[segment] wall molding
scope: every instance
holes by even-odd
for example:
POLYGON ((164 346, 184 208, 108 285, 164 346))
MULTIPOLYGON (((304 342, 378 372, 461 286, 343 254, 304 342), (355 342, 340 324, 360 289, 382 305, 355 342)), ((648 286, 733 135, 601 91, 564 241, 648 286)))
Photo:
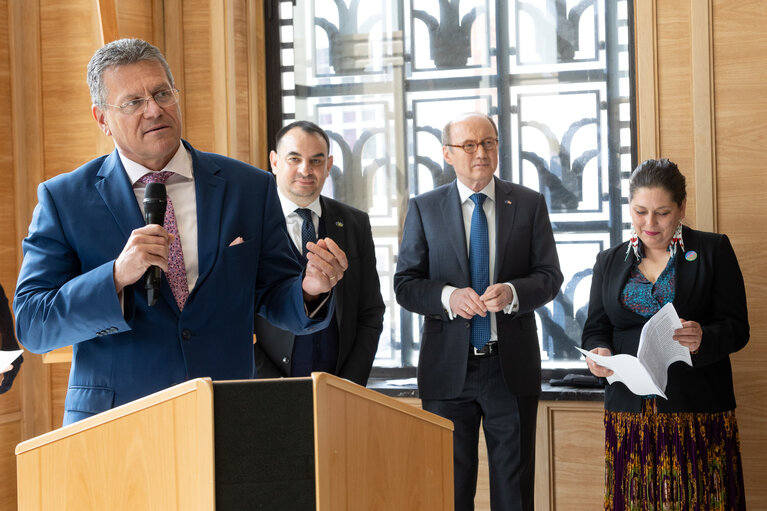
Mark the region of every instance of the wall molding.
MULTIPOLYGON (((13 161, 15 186, 17 249, 17 267, 21 266, 22 256, 21 241, 26 235, 37 200, 36 185, 44 180, 44 145, 42 99, 42 76, 40 34, 40 6, 38 0, 8 0, 9 46, 11 86, 11 101, 13 161)), ((43 364, 41 356, 26 352, 23 369, 20 373, 21 385, 22 439, 27 439, 49 431, 52 426, 50 374, 49 366, 43 364)))
POLYGON ((639 161, 658 157, 660 152, 660 134, 658 104, 657 34, 656 11, 656 0, 644 0, 634 3, 635 15, 636 88, 638 157, 639 161))
POLYGON ((716 150, 713 72, 713 21, 711 0, 691 0, 691 50, 694 162, 694 174, 696 203, 695 214, 695 225, 697 229, 716 232, 717 226, 716 163, 716 150))

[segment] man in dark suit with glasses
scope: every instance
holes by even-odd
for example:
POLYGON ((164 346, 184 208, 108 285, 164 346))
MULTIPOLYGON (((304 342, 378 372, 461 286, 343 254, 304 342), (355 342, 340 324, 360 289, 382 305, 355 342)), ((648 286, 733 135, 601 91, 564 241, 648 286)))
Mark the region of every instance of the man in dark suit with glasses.
POLYGON ((533 511, 535 426, 540 385, 540 352, 534 311, 554 298, 563 281, 545 200, 540 193, 494 177, 498 161, 498 131, 491 117, 473 113, 456 117, 443 129, 443 157, 456 170, 457 180, 415 197, 409 203, 394 282, 397 300, 405 309, 424 315, 418 370, 418 390, 424 408, 454 422, 455 509, 461 511, 472 509, 476 489, 479 427, 482 423, 488 449, 491 509, 533 511))

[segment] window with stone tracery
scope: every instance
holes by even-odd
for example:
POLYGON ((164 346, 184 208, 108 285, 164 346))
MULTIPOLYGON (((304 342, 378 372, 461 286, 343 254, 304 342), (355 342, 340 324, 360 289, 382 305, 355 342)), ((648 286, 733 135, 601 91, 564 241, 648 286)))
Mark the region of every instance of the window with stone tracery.
POLYGON ((418 364, 420 317, 398 307, 391 287, 408 198, 453 180, 456 174, 441 156, 441 128, 457 112, 480 111, 493 115, 499 127, 499 176, 537 190, 546 196, 565 280, 556 300, 536 312, 544 368, 586 367, 577 351, 588 304, 591 271, 596 253, 625 239, 627 228, 627 179, 633 165, 632 3, 624 0, 272 0, 265 5, 272 57, 279 70, 279 86, 270 88, 270 117, 281 125, 297 119, 313 120, 328 131, 335 164, 322 192, 370 213, 382 290, 388 308, 375 366, 386 368, 411 368, 418 364))

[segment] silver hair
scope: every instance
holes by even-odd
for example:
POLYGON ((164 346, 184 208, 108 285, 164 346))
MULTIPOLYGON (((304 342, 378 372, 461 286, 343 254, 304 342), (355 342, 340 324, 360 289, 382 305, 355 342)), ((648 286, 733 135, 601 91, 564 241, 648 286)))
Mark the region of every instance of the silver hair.
POLYGON ((92 103, 101 106, 106 104, 108 93, 103 80, 103 72, 111 67, 128 65, 144 61, 157 61, 163 66, 170 84, 173 88, 174 84, 173 77, 166 60, 158 48, 147 42, 140 39, 125 38, 113 41, 100 48, 92 57, 87 68, 87 81, 90 92, 92 103))

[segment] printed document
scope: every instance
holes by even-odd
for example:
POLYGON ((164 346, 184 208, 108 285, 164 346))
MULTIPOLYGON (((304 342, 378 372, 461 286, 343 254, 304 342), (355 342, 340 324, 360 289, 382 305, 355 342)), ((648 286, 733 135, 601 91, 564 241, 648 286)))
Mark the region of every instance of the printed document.
POLYGON ((23 353, 23 350, 13 350, 11 351, 0 351, 0 370, 4 369, 7 367, 23 353))
POLYGON ((636 395, 650 395, 655 394, 667 399, 664 393, 668 379, 667 369, 673 362, 681 361, 692 366, 690 351, 672 338, 675 330, 683 327, 672 302, 661 308, 644 326, 641 332, 637 356, 622 354, 610 356, 602 356, 577 348, 582 353, 600 365, 613 371, 613 375, 607 378, 609 384, 620 380, 636 395))

